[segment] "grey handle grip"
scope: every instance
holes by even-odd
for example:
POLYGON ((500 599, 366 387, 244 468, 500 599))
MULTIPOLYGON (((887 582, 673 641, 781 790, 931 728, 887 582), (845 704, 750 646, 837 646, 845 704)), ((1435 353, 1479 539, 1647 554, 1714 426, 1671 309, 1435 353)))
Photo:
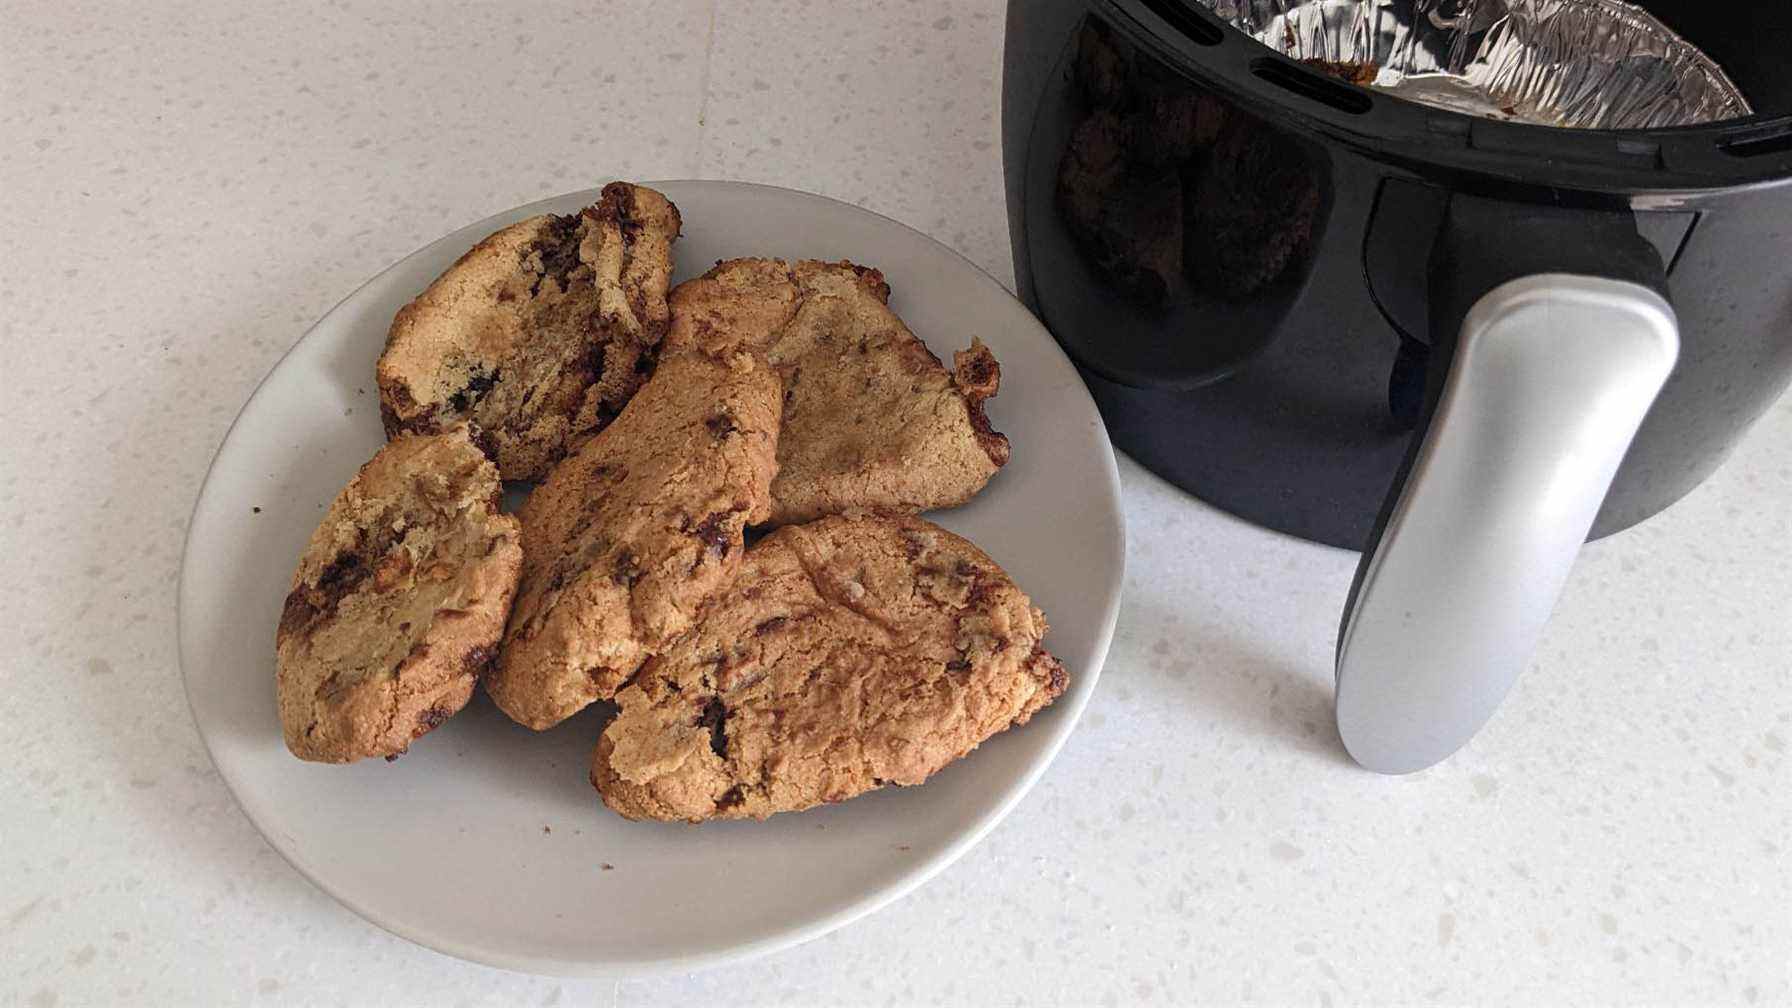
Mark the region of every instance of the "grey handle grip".
POLYGON ((1410 773, 1445 759, 1481 729, 1527 664, 1630 441, 1675 364, 1679 342, 1674 310, 1658 293, 1640 284, 1580 275, 1540 274, 1503 283, 1480 298, 1466 316, 1438 404, 1382 534, 1367 556, 1341 630, 1337 660, 1337 724, 1345 747, 1363 767, 1385 773, 1410 773))

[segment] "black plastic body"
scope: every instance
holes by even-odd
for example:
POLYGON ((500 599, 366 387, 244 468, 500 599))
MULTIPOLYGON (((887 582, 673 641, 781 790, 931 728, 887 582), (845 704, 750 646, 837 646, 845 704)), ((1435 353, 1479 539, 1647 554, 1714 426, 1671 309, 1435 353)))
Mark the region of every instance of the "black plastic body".
POLYGON ((1590 132, 1497 122, 1426 108, 1353 86, 1275 55, 1185 0, 1015 0, 1009 12, 1002 118, 1017 286, 1082 369, 1117 445, 1147 467, 1213 504, 1267 527, 1346 548, 1363 549, 1422 423, 1426 390, 1447 363, 1436 344, 1497 271, 1557 269, 1649 280, 1673 303, 1681 329, 1681 360, 1639 433, 1592 530, 1595 537, 1623 529, 1663 509, 1702 482, 1792 379, 1792 74, 1778 55, 1792 46, 1792 7, 1644 3, 1725 67, 1761 114, 1746 120, 1673 130, 1590 132), (1500 220, 1536 210, 1563 239, 1531 263, 1521 243, 1445 242, 1452 205, 1500 220), (1100 61, 1086 58, 1091 34, 1144 82, 1108 105, 1100 61), (1110 119, 1147 178, 1110 173, 1090 121, 1110 119), (1212 107, 1227 126, 1185 161, 1179 133, 1160 125, 1198 120, 1212 107), (1433 281, 1433 267, 1454 258, 1457 295, 1433 281), (1184 221, 1181 240, 1157 240, 1173 210, 1184 221), (1086 213, 1089 191, 1121 209, 1086 213), (1215 183, 1215 164, 1245 165, 1215 183), (1214 250, 1201 242, 1217 232, 1231 245, 1214 250))

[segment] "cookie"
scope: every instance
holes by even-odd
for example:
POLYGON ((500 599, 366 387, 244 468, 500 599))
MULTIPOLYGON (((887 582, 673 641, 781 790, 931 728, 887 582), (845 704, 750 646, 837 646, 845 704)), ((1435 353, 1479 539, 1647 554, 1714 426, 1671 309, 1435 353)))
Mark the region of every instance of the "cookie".
POLYGON ((770 515, 781 385, 769 366, 749 352, 722 355, 688 352, 664 356, 655 373, 613 423, 556 466, 521 508, 524 562, 521 586, 499 662, 487 678, 488 693, 513 720, 535 729, 549 728, 596 700, 609 698, 651 653, 689 627, 701 603, 731 579, 741 560, 744 527, 770 515))
POLYGON ((370 756, 394 757, 465 705, 499 641, 518 581, 523 551, 517 521, 498 512, 499 474, 462 425, 439 435, 403 435, 381 448, 336 498, 302 554, 276 633, 278 706, 287 747, 301 759, 342 764, 370 756))
POLYGON ((750 548, 736 580, 710 603, 699 626, 647 663, 617 698, 621 711, 605 730, 593 756, 591 778, 608 807, 631 819, 686 820, 757 818, 843 800, 886 785, 915 785, 1008 727, 1022 724, 1065 690, 1065 669, 1041 644, 1048 627, 1042 614, 993 560, 967 541, 917 517, 857 512, 778 530, 750 548))
POLYGON ((778 445, 778 476, 772 487, 774 524, 797 523, 856 507, 912 512, 959 505, 974 496, 1009 458, 1009 441, 991 428, 982 404, 999 390, 1000 366, 979 340, 957 355, 951 373, 886 305, 891 291, 878 271, 845 263, 743 259, 726 262, 673 290, 668 352, 677 347, 742 348, 763 353, 784 382, 783 426, 778 445))
POLYGON ((668 324, 667 290, 673 266, 671 246, 682 226, 676 206, 651 189, 616 181, 604 187, 600 201, 575 215, 534 217, 498 231, 466 253, 394 318, 376 373, 387 436, 410 432, 434 432, 471 420, 505 480, 540 480, 554 463, 610 423, 641 384, 668 324))

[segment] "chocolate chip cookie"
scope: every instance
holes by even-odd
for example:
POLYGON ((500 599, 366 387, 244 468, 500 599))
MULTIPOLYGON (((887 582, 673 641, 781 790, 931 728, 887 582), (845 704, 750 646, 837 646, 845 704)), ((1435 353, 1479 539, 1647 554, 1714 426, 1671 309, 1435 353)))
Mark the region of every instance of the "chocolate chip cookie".
POLYGON ((846 263, 742 259, 727 262, 673 290, 667 347, 747 348, 764 354, 784 381, 784 402, 772 523, 797 523, 858 506, 910 512, 960 505, 978 492, 1009 458, 1008 439, 991 429, 982 404, 998 391, 1000 371, 994 356, 978 341, 958 353, 951 373, 886 305, 891 291, 879 271, 846 263))
POLYGON ((748 351, 714 355, 694 350, 663 356, 655 373, 613 423, 557 465, 521 508, 524 552, 522 583, 499 663, 487 679, 488 692, 509 716, 532 729, 549 728, 594 701, 609 698, 650 654, 690 626, 701 603, 732 578, 741 560, 744 527, 769 516, 780 408, 780 382, 764 361, 748 351))
POLYGON ((371 756, 395 756, 466 704, 502 633, 518 581, 523 549, 516 519, 498 512, 499 474, 462 425, 439 435, 403 435, 385 445, 336 498, 302 554, 276 633, 278 706, 288 749, 304 760, 343 763, 371 756))
POLYGON ((885 785, 914 785, 1008 727, 1021 724, 1064 691, 1065 669, 1041 644, 1048 627, 1042 614, 994 561, 969 542, 916 517, 856 512, 778 530, 750 548, 735 580, 707 606, 702 622, 644 665, 631 684, 616 696, 621 711, 605 730, 594 753, 590 777, 608 806, 630 819, 695 820, 761 817, 846 799, 885 785))
POLYGON ((470 420, 506 480, 533 480, 611 421, 641 384, 668 324, 667 292, 673 266, 671 248, 682 226, 677 208, 654 190, 618 181, 604 187, 600 201, 575 215, 533 217, 491 235, 463 256, 395 318, 376 372, 387 436, 408 432, 434 432, 470 420))

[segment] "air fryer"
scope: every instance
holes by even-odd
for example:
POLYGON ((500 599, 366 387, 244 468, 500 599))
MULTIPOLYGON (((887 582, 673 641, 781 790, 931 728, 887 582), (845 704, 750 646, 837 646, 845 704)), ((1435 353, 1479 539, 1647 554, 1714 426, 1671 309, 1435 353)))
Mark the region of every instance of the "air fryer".
MULTIPOLYGON (((1672 106, 1645 129, 1543 125, 1551 101, 1599 124, 1573 83, 1548 82, 1471 112, 1386 92, 1376 66, 1302 52, 1291 28, 1279 54, 1232 25, 1253 10, 1299 6, 1266 0, 1014 0, 1009 10, 1003 110, 1008 198, 1018 287, 1080 368, 1120 449, 1191 494, 1264 527, 1364 553, 1343 617, 1337 670, 1339 728, 1349 752, 1370 769, 1406 773, 1445 758, 1488 719, 1529 657, 1581 542, 1625 529, 1672 504, 1710 474, 1792 378, 1792 184, 1792 9, 1778 4, 1645 3, 1648 12, 1722 71, 1674 99, 1723 118, 1675 127, 1672 106), (1727 84, 1748 104, 1722 105, 1727 84)), ((1380 0, 1422 32, 1463 13, 1463 4, 1380 0)), ((1658 71, 1646 62, 1617 67, 1621 75, 1658 71)))

